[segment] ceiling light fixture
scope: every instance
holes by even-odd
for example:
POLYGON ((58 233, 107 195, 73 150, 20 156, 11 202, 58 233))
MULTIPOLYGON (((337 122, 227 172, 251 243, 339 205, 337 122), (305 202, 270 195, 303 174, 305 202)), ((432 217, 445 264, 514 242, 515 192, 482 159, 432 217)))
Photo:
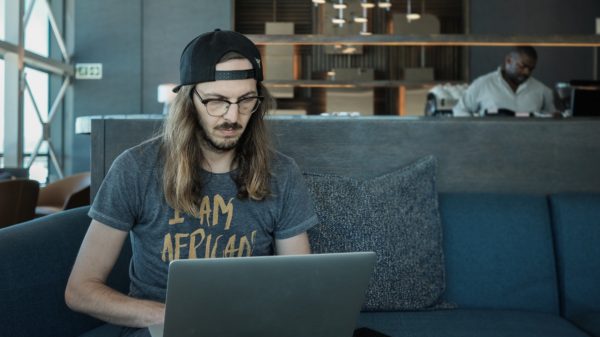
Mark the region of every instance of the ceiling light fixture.
POLYGON ((341 26, 346 22, 346 20, 342 18, 337 17, 333 17, 335 18, 332 18, 332 23, 337 24, 341 26))
POLYGON ((337 4, 333 4, 333 8, 338 10, 338 16, 333 18, 332 17, 332 22, 335 24, 339 25, 339 27, 343 27, 344 23, 346 23, 346 21, 344 18, 344 9, 347 7, 343 0, 339 0, 337 4))
POLYGON ((375 4, 367 1, 368 0, 362 0, 361 2, 361 6, 364 8, 374 8, 375 6, 375 4))
POLYGON ((407 5, 407 12, 406 17, 408 22, 410 23, 411 21, 420 19, 421 15, 417 13, 412 13, 411 10, 411 0, 408 0, 407 5))
MULTIPOLYGON (((360 34, 364 36, 367 35, 371 35, 367 28, 367 16, 368 18, 367 8, 363 7, 362 10, 362 16, 363 17, 357 19, 365 19, 364 20, 362 23, 362 28, 360 32, 360 34)), ((355 18, 355 22, 356 20, 357 18, 355 18)))
POLYGON ((384 9, 389 10, 392 6, 391 2, 389 2, 389 0, 385 1, 378 1, 378 7, 384 9))
POLYGON ((342 50, 342 53, 345 54, 350 54, 355 53, 357 49, 355 49, 357 48, 352 46, 348 46, 342 50))

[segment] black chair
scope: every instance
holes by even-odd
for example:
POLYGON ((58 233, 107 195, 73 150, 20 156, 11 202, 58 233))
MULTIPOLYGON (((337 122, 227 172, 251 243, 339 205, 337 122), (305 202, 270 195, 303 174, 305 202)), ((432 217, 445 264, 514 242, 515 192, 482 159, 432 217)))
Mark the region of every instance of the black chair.
POLYGON ((36 180, 22 179, 14 179, 10 180, 0 181, 0 228, 1 228, 33 219, 35 216, 35 211, 39 190, 39 184, 36 180))
POLYGON ((28 179, 29 175, 28 169, 26 168, 20 168, 14 167, 16 168, 0 168, 0 181, 14 179, 20 178, 24 179, 28 179))

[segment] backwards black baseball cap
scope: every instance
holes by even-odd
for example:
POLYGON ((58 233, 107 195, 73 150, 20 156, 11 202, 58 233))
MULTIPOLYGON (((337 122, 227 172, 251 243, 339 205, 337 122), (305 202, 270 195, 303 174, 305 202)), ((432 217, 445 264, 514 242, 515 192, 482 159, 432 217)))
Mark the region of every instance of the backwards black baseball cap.
POLYGON ((232 31, 228 31, 217 29, 212 32, 205 33, 200 35, 191 41, 184 49, 181 55, 180 62, 180 84, 173 89, 173 92, 178 92, 181 86, 220 80, 255 79, 259 82, 263 80, 263 75, 261 65, 261 56, 255 44, 242 34, 232 31), (216 71, 216 66, 220 59, 228 52, 237 52, 246 58, 252 65, 253 69, 233 71, 216 71))

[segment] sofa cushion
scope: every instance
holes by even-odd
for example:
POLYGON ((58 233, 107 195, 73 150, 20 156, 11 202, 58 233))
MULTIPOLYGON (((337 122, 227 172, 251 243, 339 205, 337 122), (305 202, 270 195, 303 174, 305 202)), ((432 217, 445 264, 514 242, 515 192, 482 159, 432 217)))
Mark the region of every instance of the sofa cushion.
POLYGON ((357 323, 357 327, 368 327, 393 337, 482 337, 586 337, 587 335, 565 319, 555 314, 527 311, 454 309, 456 310, 447 310, 412 312, 395 312, 361 313, 357 323))
POLYGON ((554 313, 558 313, 558 290, 548 203, 546 196, 536 195, 482 193, 472 194, 464 193, 440 194, 440 210, 443 223, 447 285, 445 296, 446 300, 455 303, 460 307, 531 310, 554 313))
POLYGON ((592 312, 600 312, 600 198, 600 194, 586 193, 566 193, 551 196, 552 220, 555 237, 559 284, 561 288, 562 302, 562 313, 569 318, 575 318, 580 315, 592 312))
POLYGON ((571 321, 580 328, 588 333, 592 336, 596 337, 600 337, 600 312, 590 312, 583 314, 579 314, 572 318, 571 321))
POLYGON ((306 173, 305 178, 309 189, 312 193, 320 223, 308 232, 313 252, 317 253, 359 251, 374 251, 378 254, 375 269, 368 291, 363 310, 407 310, 422 309, 437 304, 445 288, 444 263, 442 248, 442 234, 439 216, 435 180, 436 163, 434 157, 429 156, 396 171, 371 179, 363 180, 326 174, 306 173))

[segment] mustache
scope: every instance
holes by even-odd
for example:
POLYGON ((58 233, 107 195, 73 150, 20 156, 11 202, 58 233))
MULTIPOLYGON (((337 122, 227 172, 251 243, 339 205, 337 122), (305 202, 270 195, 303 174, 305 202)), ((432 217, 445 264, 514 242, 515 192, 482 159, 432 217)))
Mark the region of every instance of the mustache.
POLYGON ((237 130, 242 128, 242 126, 240 124, 236 123, 228 123, 226 122, 215 127, 216 130, 225 130, 230 129, 237 130))

